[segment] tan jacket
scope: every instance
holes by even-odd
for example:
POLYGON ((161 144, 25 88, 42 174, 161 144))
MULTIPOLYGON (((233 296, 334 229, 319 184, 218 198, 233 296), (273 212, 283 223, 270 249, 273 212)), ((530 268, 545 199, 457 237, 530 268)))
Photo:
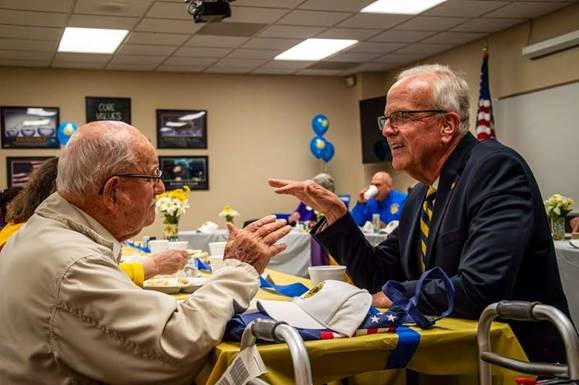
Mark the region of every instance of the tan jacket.
POLYGON ((250 265, 234 260, 228 260, 211 281, 182 304, 166 294, 141 289, 130 281, 117 266, 121 250, 120 245, 105 228, 85 213, 55 193, 45 201, 22 229, 8 241, 0 254, 0 384, 172 384, 190 384, 201 367, 207 355, 222 338, 226 324, 233 314, 246 308, 258 289, 258 274, 250 265))

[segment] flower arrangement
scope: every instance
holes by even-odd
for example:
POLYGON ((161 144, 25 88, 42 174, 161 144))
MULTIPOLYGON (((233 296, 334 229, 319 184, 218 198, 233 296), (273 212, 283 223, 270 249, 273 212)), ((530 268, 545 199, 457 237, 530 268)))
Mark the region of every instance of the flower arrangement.
POLYGON ((552 217, 554 215, 565 217, 568 213, 572 211, 574 202, 573 199, 563 196, 559 194, 553 194, 546 200, 544 202, 548 216, 552 217))
POLYGON ((239 216, 239 212, 235 210, 229 205, 225 205, 223 209, 219 214, 220 217, 224 217, 227 224, 228 223, 232 223, 234 218, 234 217, 239 216))
POLYGON ((165 192, 156 196, 156 205, 155 207, 157 212, 163 215, 164 233, 166 239, 173 240, 177 240, 178 227, 178 223, 181 216, 189 207, 188 200, 188 193, 190 190, 187 185, 181 188, 165 192))

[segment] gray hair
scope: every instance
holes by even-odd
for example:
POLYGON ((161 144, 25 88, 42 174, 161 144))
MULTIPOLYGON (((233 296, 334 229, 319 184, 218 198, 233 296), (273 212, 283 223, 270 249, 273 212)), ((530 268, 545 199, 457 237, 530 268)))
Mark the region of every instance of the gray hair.
POLYGON ((468 94, 469 90, 468 84, 463 78, 453 71, 448 66, 437 64, 432 64, 413 67, 402 72, 398 75, 397 80, 401 80, 405 78, 412 77, 416 75, 428 73, 437 76, 433 87, 432 104, 432 108, 447 111, 457 112, 460 117, 460 123, 459 127, 462 134, 466 133, 469 129, 469 112, 470 106, 468 94))
POLYGON ((313 180, 313 181, 328 190, 332 192, 335 192, 335 184, 334 180, 332 176, 326 173, 320 173, 311 179, 313 180))
POLYGON ((93 130, 99 130, 98 134, 73 134, 59 158, 56 183, 57 189, 81 197, 93 193, 97 193, 109 177, 114 174, 127 171, 130 166, 136 163, 136 157, 130 146, 130 138, 135 134, 130 131, 134 128, 121 122, 100 122, 88 124, 95 126, 93 130))

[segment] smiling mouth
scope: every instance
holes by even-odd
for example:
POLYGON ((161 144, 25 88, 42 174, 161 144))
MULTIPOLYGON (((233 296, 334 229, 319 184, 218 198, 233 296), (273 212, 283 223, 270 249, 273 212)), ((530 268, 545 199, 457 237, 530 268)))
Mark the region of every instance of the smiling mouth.
POLYGON ((401 144, 390 144, 390 149, 392 150, 396 150, 401 148, 404 146, 401 144))

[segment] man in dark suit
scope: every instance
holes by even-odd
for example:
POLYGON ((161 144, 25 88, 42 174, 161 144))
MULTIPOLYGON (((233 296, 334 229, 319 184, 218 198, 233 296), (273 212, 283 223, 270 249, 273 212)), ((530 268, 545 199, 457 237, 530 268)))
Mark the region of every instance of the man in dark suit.
MULTIPOLYGON (((545 211, 537 184, 526 162, 513 150, 493 140, 480 143, 468 132, 469 120, 468 85, 446 66, 432 65, 412 68, 400 74, 397 81, 388 92, 384 117, 379 118, 379 124, 392 152, 393 169, 404 170, 419 182, 409 195, 398 227, 389 238, 376 247, 370 245, 336 196, 308 182, 269 180, 276 192, 294 195, 327 217, 312 230, 316 239, 326 247, 330 254, 346 264, 355 284, 374 292, 374 305, 388 306, 392 303, 380 289, 387 280, 400 280, 409 292, 413 292, 418 278, 424 270, 440 265, 450 277, 456 289, 453 317, 476 319, 488 304, 504 299, 536 301, 555 306, 568 315, 568 305, 562 290, 554 248, 545 211)), ((531 361, 564 361, 561 341, 555 329, 546 323, 510 323, 531 361)), ((446 308, 444 286, 439 280, 433 280, 425 286, 419 306, 426 314, 437 314, 446 308)))

